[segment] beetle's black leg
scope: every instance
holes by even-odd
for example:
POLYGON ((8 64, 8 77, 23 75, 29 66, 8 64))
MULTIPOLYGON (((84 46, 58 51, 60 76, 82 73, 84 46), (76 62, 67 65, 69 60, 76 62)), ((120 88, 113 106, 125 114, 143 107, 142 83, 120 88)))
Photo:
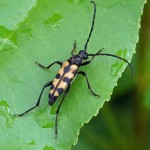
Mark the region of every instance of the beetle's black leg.
POLYGON ((88 88, 94 96, 98 96, 101 97, 99 95, 94 92, 93 91, 91 88, 90 84, 87 77, 86 73, 82 71, 80 71, 77 73, 83 75, 86 79, 88 87, 88 88))
POLYGON ((94 55, 90 61, 87 61, 81 64, 81 66, 84 66, 89 64, 90 63, 91 63, 95 56, 94 55))
POLYGON ((87 65, 92 62, 95 57, 96 56, 100 54, 104 48, 102 48, 102 49, 97 52, 98 53, 92 54, 92 59, 81 64, 81 66, 83 66, 87 65))
POLYGON ((15 114, 14 116, 22 116, 34 109, 39 106, 42 94, 45 88, 50 86, 52 83, 52 81, 51 81, 47 83, 43 86, 43 87, 39 97, 37 101, 35 106, 29 109, 23 113, 19 114, 15 114))
POLYGON ((44 69, 48 69, 55 64, 63 65, 62 64, 62 62, 60 61, 56 61, 51 64, 50 65, 46 67, 47 66, 44 66, 36 61, 35 63, 40 67, 44 69))
POLYGON ((56 111, 56 115, 55 126, 55 135, 56 139, 57 137, 58 129, 57 131, 58 127, 58 116, 60 108, 64 100, 64 99, 68 92, 70 88, 70 84, 69 84, 66 90, 63 95, 63 97, 60 104, 59 105, 56 111))
POLYGON ((74 40, 73 49, 71 52, 72 57, 74 54, 75 56, 75 51, 77 47, 77 43, 76 40, 74 40))

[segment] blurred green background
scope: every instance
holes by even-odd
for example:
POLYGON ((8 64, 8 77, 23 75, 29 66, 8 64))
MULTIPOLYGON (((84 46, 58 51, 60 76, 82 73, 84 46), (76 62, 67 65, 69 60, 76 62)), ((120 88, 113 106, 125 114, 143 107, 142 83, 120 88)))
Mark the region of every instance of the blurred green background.
POLYGON ((118 82, 118 86, 114 90, 112 97, 110 101, 105 103, 104 107, 100 111, 99 115, 95 117, 87 124, 85 124, 80 133, 78 143, 71 149, 76 150, 150 150, 150 128, 149 130, 150 122, 150 116, 149 118, 150 110, 150 1, 148 1, 144 8, 144 12, 142 16, 140 33, 139 37, 139 41, 137 45, 136 52, 131 62, 133 66, 135 71, 135 75, 133 80, 131 79, 129 69, 127 68, 122 77, 118 82))

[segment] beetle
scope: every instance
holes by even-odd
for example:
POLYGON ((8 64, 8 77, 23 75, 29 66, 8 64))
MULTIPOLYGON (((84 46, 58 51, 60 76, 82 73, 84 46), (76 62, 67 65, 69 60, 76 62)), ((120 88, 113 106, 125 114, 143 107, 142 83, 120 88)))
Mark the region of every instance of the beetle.
POLYGON ((22 116, 39 106, 41 98, 42 95, 45 88, 50 87, 49 96, 49 102, 48 100, 49 105, 53 105, 59 96, 64 92, 63 95, 62 99, 56 111, 55 128, 55 134, 57 138, 58 130, 58 117, 59 111, 61 107, 65 97, 69 91, 70 88, 72 83, 77 75, 79 74, 85 77, 87 84, 88 88, 93 95, 96 96, 100 96, 94 92, 91 88, 87 75, 84 71, 79 71, 79 68, 86 65, 90 64, 96 56, 98 56, 102 55, 114 57, 118 59, 122 60, 128 64, 130 68, 132 73, 132 78, 134 73, 134 72, 131 64, 125 59, 119 56, 111 54, 106 53, 102 53, 103 48, 97 52, 98 53, 92 54, 87 53, 87 48, 94 26, 96 14, 96 3, 93 1, 90 2, 93 3, 94 7, 94 11, 93 16, 91 28, 86 42, 84 46, 84 49, 79 51, 79 52, 76 56, 75 52, 77 45, 76 41, 74 41, 73 48, 73 49, 71 52, 71 57, 64 62, 58 61, 53 62, 53 63, 48 66, 44 66, 41 64, 37 62, 35 63, 40 67, 46 69, 48 69, 55 64, 61 65, 60 66, 60 68, 58 72, 53 81, 51 81, 45 84, 42 89, 38 99, 35 105, 35 106, 20 114, 14 115, 17 116, 22 116), (89 57, 90 55, 91 59, 89 61, 89 57))

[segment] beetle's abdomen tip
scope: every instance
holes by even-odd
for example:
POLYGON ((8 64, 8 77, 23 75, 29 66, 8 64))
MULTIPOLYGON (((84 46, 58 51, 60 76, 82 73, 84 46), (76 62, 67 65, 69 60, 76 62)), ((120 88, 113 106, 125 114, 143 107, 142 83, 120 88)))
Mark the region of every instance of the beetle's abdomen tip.
POLYGON ((52 94, 53 95, 49 94, 49 102, 48 100, 49 105, 53 105, 56 100, 58 97, 59 96, 55 96, 52 94))

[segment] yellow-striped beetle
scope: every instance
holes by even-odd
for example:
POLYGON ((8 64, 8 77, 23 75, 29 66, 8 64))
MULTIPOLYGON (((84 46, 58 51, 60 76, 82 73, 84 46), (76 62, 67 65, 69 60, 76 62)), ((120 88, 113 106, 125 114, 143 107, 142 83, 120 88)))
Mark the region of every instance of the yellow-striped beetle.
POLYGON ((37 62, 35 63, 37 63, 39 67, 48 69, 55 64, 57 64, 61 66, 54 80, 47 83, 43 86, 42 90, 38 99, 35 106, 29 109, 23 113, 14 116, 22 116, 32 110, 38 106, 39 106, 42 94, 45 88, 51 86, 49 94, 49 102, 48 100, 49 105, 53 105, 54 103, 63 91, 64 91, 63 97, 56 111, 55 129, 55 133, 57 137, 57 122, 59 111, 64 99, 68 92, 72 83, 76 76, 76 75, 80 74, 85 77, 87 82, 88 88, 94 96, 100 96, 93 92, 93 91, 90 86, 86 73, 82 71, 78 71, 79 69, 79 67, 84 66, 90 64, 95 57, 96 56, 104 55, 107 56, 111 56, 122 60, 129 64, 130 67, 132 72, 132 77, 133 75, 133 69, 131 65, 127 60, 123 58, 112 54, 102 53, 101 54, 102 50, 99 50, 97 53, 93 54, 89 54, 86 52, 88 43, 90 39, 93 29, 95 21, 96 11, 96 5, 94 1, 92 1, 90 2, 94 4, 94 12, 93 17, 92 24, 89 35, 86 42, 84 46, 84 50, 80 50, 78 54, 76 55, 75 56, 74 52, 76 48, 76 40, 74 43, 74 47, 72 51, 71 50, 71 55, 72 55, 68 60, 64 62, 58 61, 53 62, 53 63, 46 67, 37 62), (88 60, 88 59, 90 55, 92 59, 88 60))

